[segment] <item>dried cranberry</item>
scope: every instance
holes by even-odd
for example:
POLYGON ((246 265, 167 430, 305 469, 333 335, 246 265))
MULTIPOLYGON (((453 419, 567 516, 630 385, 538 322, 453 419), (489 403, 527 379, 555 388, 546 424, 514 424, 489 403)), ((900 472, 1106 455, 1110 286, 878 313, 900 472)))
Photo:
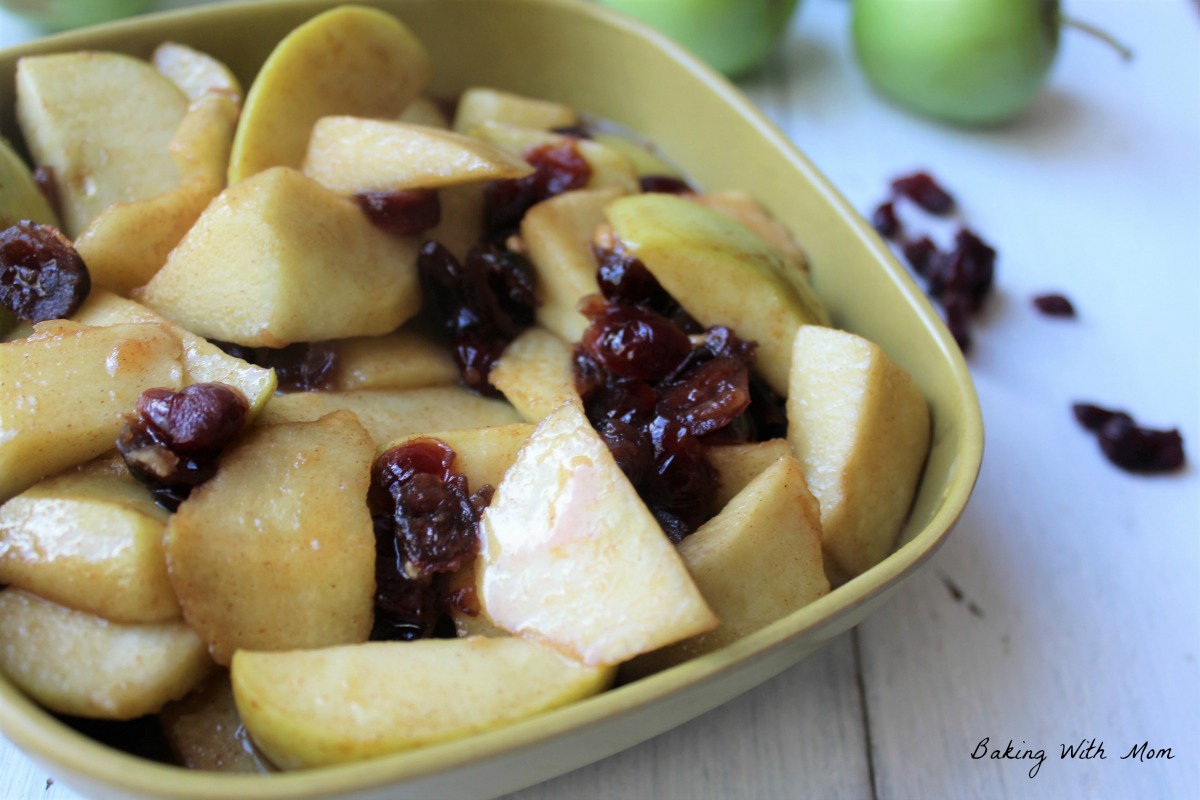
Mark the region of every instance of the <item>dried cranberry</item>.
POLYGON ((532 148, 525 155, 525 159, 534 169, 534 173, 522 178, 491 182, 485 190, 485 238, 491 241, 502 241, 517 231, 521 220, 528 209, 538 202, 570 190, 583 188, 591 178, 592 168, 579 152, 576 140, 569 138, 564 141, 532 148))
POLYGON ((932 176, 924 172, 918 172, 911 175, 899 178, 892 182, 892 189, 895 194, 909 198, 923 209, 934 215, 942 216, 953 212, 956 206, 954 199, 932 176))
POLYGON ((671 298, 641 260, 618 249, 592 247, 598 264, 597 277, 600 290, 604 298, 614 303, 636 304, 655 309, 666 308, 671 298))
POLYGON ((901 224, 896 214, 893 201, 885 201, 876 208, 872 216, 872 224, 876 231, 886 239, 895 239, 900 235, 902 228, 901 224))
POLYGON ((377 553, 376 638, 422 638, 433 634, 443 607, 435 589, 434 576, 458 571, 479 552, 478 521, 492 494, 492 487, 486 485, 470 495, 466 477, 452 470, 455 454, 445 442, 425 437, 385 451, 374 463, 368 500, 376 526, 377 553))
POLYGON ((357 194, 354 198, 371 222, 382 229, 397 236, 416 235, 439 225, 441 215, 441 206, 438 193, 433 190, 420 189, 414 190, 371 192, 357 194))
POLYGON ((744 363, 736 359, 723 356, 706 362, 663 390, 657 408, 658 416, 675 421, 683 435, 698 437, 710 434, 728 425, 746 410, 750 403, 749 371, 744 363))
POLYGON ((610 380, 598 389, 591 398, 588 407, 588 416, 596 425, 605 420, 618 420, 622 422, 643 426, 652 419, 659 399, 659 394, 656 388, 646 381, 638 380, 623 380, 610 376, 610 380))
POLYGON ((940 272, 936 279, 942 292, 966 295, 974 312, 980 310, 991 290, 994 278, 994 264, 997 252, 970 230, 963 228, 956 234, 955 247, 941 263, 940 272))
POLYGON ((705 457, 703 447, 696 439, 688 437, 680 440, 656 458, 653 467, 639 487, 639 493, 647 505, 656 516, 664 512, 677 520, 680 525, 673 531, 667 529, 668 536, 677 542, 684 536, 691 533, 715 513, 714 500, 718 477, 715 470, 705 457))
POLYGON ((656 380, 665 377, 675 370, 690 354, 692 346, 687 334, 669 320, 651 311, 634 306, 606 306, 603 310, 591 316, 591 324, 584 332, 581 344, 586 353, 607 370, 618 377, 646 380, 656 380))
POLYGON ((255 353, 254 364, 275 369, 279 390, 289 392, 318 391, 330 388, 336 376, 337 364, 337 352, 331 344, 319 343, 297 343, 281 348, 259 348, 255 353))
POLYGON ((654 448, 650 438, 642 426, 617 419, 611 418, 600 421, 596 428, 618 465, 633 485, 638 485, 648 473, 654 463, 654 448))
POLYGON ((249 407, 248 401, 238 389, 221 383, 204 383, 189 386, 178 392, 165 389, 150 389, 143 393, 115 443, 133 476, 151 488, 159 503, 173 510, 192 490, 215 474, 217 458, 243 427, 249 407))
POLYGON ((1102 451, 1112 464, 1128 471, 1143 473, 1158 473, 1178 470, 1185 464, 1182 438, 1177 429, 1165 430, 1155 430, 1139 426, 1127 412, 1109 410, 1090 404, 1076 403, 1073 407, 1074 415, 1087 429, 1098 433, 1099 443, 1102 451))
POLYGON ((1058 293, 1050 293, 1033 297, 1033 305, 1042 313, 1050 316, 1069 317, 1075 317, 1076 313, 1073 305, 1067 297, 1058 293))
POLYGON ((660 193, 681 195, 695 193, 695 189, 681 178, 667 175, 649 175, 640 177, 639 182, 641 191, 645 193, 660 193))
POLYGON ((464 382, 468 387, 485 394, 496 394, 487 380, 492 366, 510 342, 532 323, 537 302, 535 274, 531 264, 524 257, 493 244, 485 244, 472 249, 464 263, 460 263, 448 249, 436 242, 428 242, 422 248, 417 262, 423 292, 437 311, 446 331, 464 382))
POLYGON ((0 232, 0 303, 21 319, 34 323, 68 317, 80 307, 88 295, 91 285, 89 271, 71 243, 55 227, 22 221, 0 232))
POLYGON ((936 246, 929 237, 925 236, 919 239, 905 242, 902 247, 902 251, 907 261, 916 273, 927 279, 933 275, 939 267, 939 259, 943 256, 936 246))

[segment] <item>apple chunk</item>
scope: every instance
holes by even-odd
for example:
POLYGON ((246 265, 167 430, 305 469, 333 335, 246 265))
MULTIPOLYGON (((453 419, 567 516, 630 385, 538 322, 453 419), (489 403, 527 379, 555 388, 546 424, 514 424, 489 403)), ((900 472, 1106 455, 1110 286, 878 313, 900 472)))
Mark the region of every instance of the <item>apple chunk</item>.
POLYGON ((178 185, 181 176, 167 148, 187 109, 187 100, 177 87, 145 61, 117 53, 97 52, 75 52, 22 58, 17 67, 17 116, 26 142, 37 164, 54 168, 66 235, 73 239, 110 204, 156 196, 178 185))
POLYGON ((820 503, 825 551, 839 568, 852 578, 879 562, 891 551, 912 503, 930 444, 930 411, 914 379, 875 344, 851 333, 806 325, 796 333, 791 385, 787 400, 788 440, 804 466, 810 490, 820 503))
POLYGON ((574 108, 564 104, 484 87, 472 87, 463 92, 457 105, 454 122, 455 130, 468 134, 481 124, 492 122, 545 130, 576 126, 580 119, 574 108))
POLYGON ((583 666, 539 645, 518 638, 474 638, 371 643, 314 650, 276 653, 240 651, 234 657, 231 673, 237 707, 251 737, 276 765, 289 770, 357 761, 498 728, 600 692, 611 682, 612 669, 583 666))
POLYGON ((91 718, 126 720, 158 712, 167 702, 180 698, 210 674, 214 666, 200 638, 181 621, 143 625, 114 623, 80 611, 68 609, 26 592, 11 588, 0 591, 0 669, 12 682, 52 712, 91 718))
POLYGON ((481 521, 482 550, 475 564, 482 606, 494 622, 511 632, 543 642, 587 664, 616 664, 643 653, 715 628, 718 622, 688 574, 684 564, 577 404, 567 403, 545 417, 532 434, 498 488, 481 521))
POLYGON ((60 321, 37 324, 31 337, 0 345, 0 503, 49 475, 90 460, 112 449, 123 424, 123 414, 130 412, 144 390, 157 387, 179 390, 182 380, 180 340, 162 325, 146 324, 91 327, 60 321))
POLYGON ((270 169, 222 192, 207 208, 155 277, 132 297, 202 336, 249 346, 281 347, 293 343, 389 333, 416 313, 421 304, 416 265, 418 244, 415 239, 392 236, 372 224, 352 200, 339 196, 291 168, 270 169))
MULTIPOLYGON (((29 168, 6 139, 0 136, 0 186, 3 190, 0 194, 0 230, 8 228, 22 220, 27 220, 56 227, 60 226, 57 216, 46 197, 38 187, 29 168)), ((7 310, 0 310, 1 315, 7 310)))
POLYGON ((168 747, 178 763, 188 769, 232 773, 273 773, 277 771, 254 747, 238 714, 228 671, 218 670, 184 698, 166 705, 158 715, 168 747))
POLYGON ((359 6, 343 6, 318 15, 293 30, 273 49, 249 89, 233 146, 228 181, 231 186, 256 173, 275 166, 300 167, 314 124, 322 117, 341 114, 365 117, 395 118, 421 92, 430 74, 430 63, 424 47, 402 23, 388 13, 359 6))
POLYGON ((162 538, 168 514, 154 502, 145 487, 130 476, 120 455, 110 455, 40 482, 0 506, 0 583, 31 591, 51 601, 117 622, 144 623, 169 621, 179 617, 179 605, 167 577, 162 538))
POLYGON ((349 391, 369 389, 408 389, 457 384, 459 380, 459 371, 448 349, 417 330, 404 328, 382 336, 342 339, 330 343, 336 352, 336 365, 332 388, 339 391, 349 391))
POLYGON ((678 550, 706 600, 722 622, 718 629, 639 657, 622 668, 622 676, 635 677, 664 669, 731 643, 779 619, 831 591, 823 566, 819 505, 808 490, 800 463, 790 455, 784 455, 748 484, 714 517, 681 542, 678 550))
POLYGON ((179 88, 191 103, 208 94, 222 94, 233 100, 239 107, 243 94, 242 85, 227 65, 208 54, 177 42, 163 42, 154 51, 150 60, 155 68, 179 88))
POLYGON ((526 330, 506 348, 489 373, 489 382, 502 393, 526 421, 537 422, 565 402, 583 404, 575 385, 573 351, 567 343, 554 334, 544 329, 534 327, 526 330))
POLYGON ((705 325, 729 325, 742 339, 757 341, 757 369, 774 391, 786 395, 795 331, 803 324, 829 324, 827 313, 805 279, 786 266, 777 252, 760 237, 725 215, 678 196, 663 194, 641 194, 615 200, 607 209, 608 218, 624 247, 641 261, 683 308, 705 325))
POLYGON ((454 132, 392 121, 335 116, 320 119, 313 130, 303 166, 304 173, 334 191, 344 194, 438 188, 462 184, 524 177, 534 171, 530 165, 500 148, 478 139, 454 132))
POLYGON ((336 413, 315 422, 253 428, 222 455, 216 475, 192 493, 169 521, 165 541, 169 574, 187 622, 205 639, 216 662, 227 665, 236 649, 283 650, 365 641, 373 623, 375 540, 366 500, 374 448, 367 434, 349 413, 336 413))

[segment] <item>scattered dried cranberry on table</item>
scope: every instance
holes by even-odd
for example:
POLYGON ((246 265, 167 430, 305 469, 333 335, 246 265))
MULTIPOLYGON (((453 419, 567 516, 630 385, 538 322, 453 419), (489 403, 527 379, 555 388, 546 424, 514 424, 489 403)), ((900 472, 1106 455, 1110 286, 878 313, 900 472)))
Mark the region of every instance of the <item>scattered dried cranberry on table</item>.
POLYGON ((947 326, 964 352, 969 351, 971 340, 970 319, 981 310, 994 284, 996 251, 970 229, 961 225, 956 235, 953 249, 944 252, 927 236, 910 238, 896 212, 895 202, 905 197, 930 214, 941 217, 953 213, 958 207, 952 195, 925 171, 893 180, 891 185, 892 195, 875 209, 872 215, 872 224, 881 236, 897 245, 914 271, 925 280, 927 293, 942 305, 947 326))
POLYGON ((1050 293, 1039 295, 1034 297, 1032 302, 1039 311, 1048 316, 1075 317, 1076 313, 1073 303, 1064 295, 1057 293, 1050 293))
POLYGON ((69 241, 55 227, 22 221, 0 232, 0 303, 19 318, 32 323, 69 317, 80 307, 90 291, 91 281, 86 265, 69 241))
POLYGON ((1072 406, 1075 417, 1087 430, 1097 433, 1101 449, 1109 460, 1117 466, 1130 472, 1151 473, 1169 472, 1181 469, 1185 462, 1182 438, 1177 429, 1165 430, 1155 430, 1138 426, 1128 413, 1106 409, 1093 404, 1077 403, 1072 406))
POLYGON ((219 454, 244 427, 249 408, 248 400, 237 388, 220 383, 201 383, 188 386, 178 392, 165 389, 149 389, 142 394, 116 441, 116 446, 134 477, 149 487, 157 502, 172 511, 198 486, 214 476, 219 454))

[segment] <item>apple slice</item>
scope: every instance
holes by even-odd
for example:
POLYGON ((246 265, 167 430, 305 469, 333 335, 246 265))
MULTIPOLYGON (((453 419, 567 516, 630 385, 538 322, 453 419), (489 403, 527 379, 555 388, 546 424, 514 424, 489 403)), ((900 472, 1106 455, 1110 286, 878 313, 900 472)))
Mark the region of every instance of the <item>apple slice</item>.
POLYGON ((783 259, 786 265, 798 275, 805 276, 809 275, 809 265, 806 252, 788 228, 770 214, 747 192, 740 190, 726 190, 714 192, 700 193, 688 196, 691 200, 721 213, 740 223, 756 234, 775 249, 783 259))
POLYGON ((185 697, 163 707, 159 718, 167 745, 177 762, 186 769, 230 773, 273 773, 278 771, 257 750, 241 722, 236 706, 229 674, 226 670, 218 670, 185 697))
POLYGON ((592 133, 592 139, 616 151, 628 159, 635 167, 639 176, 657 176, 680 177, 679 169, 665 161, 665 156, 659 152, 653 143, 638 139, 632 132, 621 131, 621 132, 600 130, 592 133))
POLYGON ((564 403, 574 403, 582 407, 582 402, 575 384, 573 350, 567 343, 554 334, 542 328, 532 327, 523 332, 506 348, 489 373, 489 382, 501 392, 523 418, 530 422, 537 422, 564 403))
POLYGON ((17 68, 17 114, 22 133, 36 163, 54 169, 66 236, 74 239, 110 204, 153 197, 174 188, 180 181, 180 173, 167 148, 187 110, 187 100, 177 87, 145 61, 121 54, 102 52, 74 52, 21 58, 17 68))
POLYGON ((193 103, 170 143, 170 150, 184 178, 176 187, 154 197, 112 204, 102 211, 80 235, 75 242, 76 249, 87 264, 94 283, 124 294, 147 283, 164 264, 169 254, 224 187, 224 175, 238 113, 237 103, 227 95, 208 94, 193 103))
POLYGON ((573 142, 579 154, 590 166, 592 174, 583 188, 590 189, 614 188, 626 194, 640 192, 640 185, 636 168, 624 155, 602 144, 591 140, 574 138, 553 132, 493 122, 489 122, 472 128, 471 134, 496 145, 521 158, 534 148, 573 142))
POLYGON ((484 87, 472 87, 462 93, 457 104, 454 122, 454 130, 470 135, 479 125, 491 122, 545 130, 579 125, 579 116, 573 107, 564 104, 484 87))
POLYGON ((288 34, 269 55, 249 89, 235 139, 227 178, 230 186, 274 166, 300 167, 314 124, 322 117, 341 114, 364 117, 395 118, 422 90, 432 70, 425 49, 413 34, 391 14, 360 6, 341 6, 317 15, 288 34))
POLYGON ((520 449, 532 433, 535 426, 530 423, 520 422, 503 425, 431 432, 402 437, 384 446, 380 450, 387 450, 418 439, 437 439, 449 445, 456 455, 451 470, 465 475, 472 492, 485 484, 495 487, 499 485, 507 471, 516 460, 520 449))
POLYGON ((576 308, 583 297, 600 292, 597 280, 598 265, 591 246, 596 229, 605 222, 604 208, 622 194, 620 189, 608 189, 570 191, 550 198, 531 207, 521 221, 520 229, 530 260, 537 272, 539 305, 536 310, 537 322, 568 342, 579 342, 589 322, 576 308))
POLYGON ((829 318, 817 296, 802 277, 793 275, 773 248, 744 226, 722 214, 673 194, 642 194, 618 199, 608 206, 607 215, 624 247, 641 261, 684 309, 705 325, 729 325, 741 339, 757 341, 757 370, 776 393, 787 394, 793 342, 797 329, 804 324, 829 324, 829 318))
POLYGON ((365 430, 346 412, 331 414, 316 422, 252 428, 220 457, 217 474, 185 499, 168 524, 165 539, 169 575, 187 621, 207 643, 214 660, 226 666, 238 648, 273 650, 320 647, 367 640, 373 621, 375 539, 366 500, 374 448, 365 430))
POLYGON ((453 358, 447 349, 419 331, 411 329, 403 329, 383 336, 343 339, 331 343, 337 353, 333 388, 340 391, 350 391, 366 389, 408 389, 457 384, 460 376, 453 358))
POLYGON ((36 324, 32 337, 0 345, 0 502, 5 501, 42 478, 90 460, 112 449, 123 424, 123 415, 132 411, 142 392, 155 386, 178 390, 182 383, 180 340, 162 325, 146 324, 89 327, 63 321, 36 324))
POLYGON ((221 382, 238 388, 246 397, 250 404, 248 419, 254 419, 275 392, 277 381, 273 370, 260 367, 228 354, 203 338, 170 321, 143 305, 100 288, 95 288, 72 318, 75 322, 91 326, 108 326, 126 323, 155 323, 161 325, 179 338, 182 348, 183 385, 211 382, 221 382))
POLYGON ((239 107, 243 93, 241 83, 227 65, 208 54, 177 42, 164 42, 155 49, 150 60, 153 66, 179 88, 191 103, 209 94, 222 94, 233 100, 239 107))
POLYGON ((426 126, 445 130, 450 128, 450 121, 437 102, 426 96, 415 97, 399 116, 398 121, 409 124, 426 126))
POLYGON ((209 206, 152 280, 132 297, 202 336, 249 346, 282 347, 286 344, 389 333, 420 310, 421 299, 416 266, 418 244, 415 239, 392 236, 371 223, 353 201, 335 194, 292 168, 271 168, 221 193, 209 206))
POLYGON ((463 184, 517 178, 530 174, 533 170, 525 161, 498 147, 476 138, 449 131, 392 121, 343 116, 321 118, 313 129, 303 166, 304 173, 334 191, 344 194, 438 188, 463 184))
POLYGON ((440 190, 438 194, 441 207, 441 218, 437 226, 424 234, 424 241, 435 241, 446 247, 460 263, 465 262, 471 249, 480 242, 484 229, 486 184, 465 184, 440 190))
POLYGON ((768 441, 710 446, 705 451, 705 457, 718 474, 715 507, 722 508, 757 476, 785 455, 793 455, 791 447, 785 439, 772 439, 768 441))
POLYGON ((541 646, 517 638, 475 638, 387 642, 283 653, 240 651, 233 658, 232 679, 238 710, 252 738, 274 763, 286 770, 353 762, 490 730, 545 712, 602 691, 612 681, 611 669, 583 666, 541 646))
POLYGON ((930 444, 930 412, 915 380, 877 345, 852 333, 805 325, 796 333, 792 378, 787 402, 788 440, 803 465, 810 490, 820 503, 825 552, 851 578, 882 560, 891 551, 911 506, 930 444))
POLYGON ((0 506, 0 583, 31 591, 48 600, 116 622, 146 623, 170 621, 180 617, 179 605, 168 579, 161 539, 169 513, 155 504, 146 488, 130 476, 120 455, 108 455, 70 471, 45 479, 0 506))
POLYGON ((482 397, 459 386, 442 386, 399 391, 381 390, 346 392, 307 392, 276 396, 266 407, 259 418, 259 424, 265 425, 314 420, 338 410, 350 411, 356 416, 376 444, 383 444, 414 434, 434 430, 451 430, 510 424, 522 420, 517 412, 503 400, 482 397))
POLYGON ((621 667, 622 677, 636 678, 665 669, 727 645, 779 619, 831 591, 823 566, 819 505, 808 490, 800 463, 790 455, 784 455, 748 484, 723 510, 680 543, 679 552, 706 601, 722 621, 718 629, 642 656, 621 667))
POLYGON ((481 519, 482 548, 476 566, 480 602, 493 621, 510 632, 541 641, 588 665, 610 665, 715 628, 718 624, 673 547, 577 404, 567 403, 545 417, 526 443, 481 519))
POLYGON ((83 612, 69 609, 26 592, 11 588, 0 591, 0 669, 14 684, 51 712, 90 718, 127 720, 158 712, 167 702, 180 698, 210 674, 214 667, 200 638, 181 621, 142 625, 115 623, 83 612))

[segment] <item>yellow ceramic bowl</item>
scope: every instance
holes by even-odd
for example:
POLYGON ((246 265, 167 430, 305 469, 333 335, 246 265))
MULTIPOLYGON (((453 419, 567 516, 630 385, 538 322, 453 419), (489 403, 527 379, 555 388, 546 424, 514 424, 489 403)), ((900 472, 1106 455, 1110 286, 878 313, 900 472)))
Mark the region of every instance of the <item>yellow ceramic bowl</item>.
MULTIPOLYGON (((976 396, 963 359, 926 299, 867 224, 779 131, 731 85, 663 37, 579 0, 382 0, 364 3, 391 11, 410 26, 430 50, 435 68, 432 92, 446 97, 480 83, 557 100, 628 126, 656 142, 703 187, 747 189, 791 227, 810 253, 815 284, 839 325, 881 343, 891 356, 915 376, 932 406, 933 446, 910 520, 896 552, 873 569, 810 605, 733 645, 660 674, 498 731, 355 765, 273 776, 241 776, 195 773, 129 756, 71 730, 0 678, 0 731, 64 784, 96 798, 275 798, 492 798, 596 761, 694 718, 781 672, 869 615, 938 548, 964 507, 976 479, 982 453, 982 423, 976 396)), ((91 48, 148 56, 163 39, 187 43, 225 60, 247 84, 276 42, 299 23, 338 3, 321 0, 290 0, 250 5, 214 6, 138 19, 34 42, 0 53, 0 133, 19 140, 14 118, 13 73, 21 55, 91 48)))

